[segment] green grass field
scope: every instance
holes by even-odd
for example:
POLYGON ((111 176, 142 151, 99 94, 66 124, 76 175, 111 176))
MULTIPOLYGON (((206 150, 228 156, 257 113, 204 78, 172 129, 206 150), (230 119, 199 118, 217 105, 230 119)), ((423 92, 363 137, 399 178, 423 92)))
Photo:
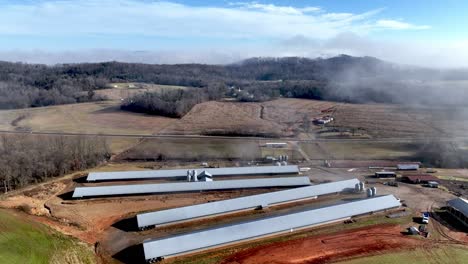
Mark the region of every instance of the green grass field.
POLYGON ((395 160, 406 159, 410 158, 414 155, 418 148, 415 144, 394 142, 323 142, 319 145, 310 143, 300 143, 301 148, 309 155, 311 159, 332 159, 357 160, 361 159, 368 160, 382 159, 395 160))
POLYGON ((164 138, 162 139, 146 139, 140 144, 129 150, 120 157, 121 159, 132 160, 155 160, 159 158, 171 160, 178 159, 176 160, 199 161, 221 159, 233 159, 252 160, 261 158, 259 143, 255 140, 236 140, 197 138, 192 139, 190 138, 185 139, 181 138, 164 138))
POLYGON ((0 263, 9 264, 21 264, 26 263, 30 264, 67 263, 79 264, 84 263, 96 263, 92 250, 83 244, 72 238, 56 233, 43 225, 25 220, 18 215, 6 211, 0 210, 0 263))
POLYGON ((462 264, 468 262, 468 249, 452 245, 450 246, 444 246, 437 248, 432 248, 426 249, 422 248, 414 250, 401 252, 390 253, 379 255, 360 258, 347 261, 339 262, 341 264, 394 264, 408 263, 415 264, 442 263, 462 264))

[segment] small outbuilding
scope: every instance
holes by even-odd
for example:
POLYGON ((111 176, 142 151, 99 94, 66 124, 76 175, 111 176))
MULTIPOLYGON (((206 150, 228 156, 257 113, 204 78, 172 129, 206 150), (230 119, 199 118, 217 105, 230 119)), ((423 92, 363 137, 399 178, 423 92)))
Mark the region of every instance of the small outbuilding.
POLYGON ((392 178, 396 177, 396 173, 392 171, 378 171, 380 172, 375 172, 375 177, 378 178, 392 178))
POLYGON ((289 145, 287 143, 283 142, 268 142, 270 143, 265 143, 265 147, 272 148, 285 148, 289 145))
POLYGON ((447 202, 448 212, 462 223, 467 227, 468 227, 468 200, 461 198, 457 198, 447 202))
POLYGON ((403 164, 397 164, 397 169, 400 170, 406 170, 404 171, 411 170, 419 170, 420 166, 420 164, 418 163, 405 163, 403 164))
POLYGON ((436 182, 440 179, 432 175, 423 174, 419 175, 407 175, 402 178, 403 181, 415 184, 427 184, 430 182, 436 182))

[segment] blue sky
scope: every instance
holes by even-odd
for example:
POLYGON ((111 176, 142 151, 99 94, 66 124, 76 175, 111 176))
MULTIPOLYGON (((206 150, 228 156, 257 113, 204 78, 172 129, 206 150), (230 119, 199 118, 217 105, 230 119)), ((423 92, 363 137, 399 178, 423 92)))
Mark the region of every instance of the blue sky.
POLYGON ((0 0, 0 59, 15 60, 31 60, 34 54, 61 54, 62 58, 65 53, 77 60, 81 60, 92 58, 92 50, 106 51, 109 57, 114 52, 118 58, 124 59, 125 53, 133 55, 132 60, 137 60, 134 51, 151 53, 151 60, 171 63, 170 53, 175 54, 173 62, 219 62, 253 56, 327 56, 341 53, 375 56, 401 63, 425 64, 438 59, 438 66, 466 66, 455 60, 467 57, 468 29, 468 1, 456 0, 324 0, 228 1, 206 1, 92 0, 69 1, 65 0, 26 0, 20 1, 0 0), (441 60, 455 50, 461 52, 461 56, 441 60), (395 49, 404 50, 398 57, 393 54, 395 49), (79 52, 88 54, 79 59, 79 52), (421 45, 425 46, 425 51, 421 51, 421 45), (203 59, 201 55, 213 57, 203 59))

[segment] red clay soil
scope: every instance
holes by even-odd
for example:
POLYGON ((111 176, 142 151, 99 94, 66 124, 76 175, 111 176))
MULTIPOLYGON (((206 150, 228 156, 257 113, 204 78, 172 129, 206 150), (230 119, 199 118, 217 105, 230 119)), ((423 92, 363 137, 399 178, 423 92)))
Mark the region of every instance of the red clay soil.
POLYGON ((364 255, 372 255, 379 254, 386 251, 415 248, 427 244, 425 240, 411 238, 400 233, 403 229, 397 225, 379 225, 377 226, 360 228, 338 233, 309 237, 257 247, 236 253, 225 259, 222 263, 227 264, 289 263, 303 263, 312 264, 327 263, 356 257, 364 255))

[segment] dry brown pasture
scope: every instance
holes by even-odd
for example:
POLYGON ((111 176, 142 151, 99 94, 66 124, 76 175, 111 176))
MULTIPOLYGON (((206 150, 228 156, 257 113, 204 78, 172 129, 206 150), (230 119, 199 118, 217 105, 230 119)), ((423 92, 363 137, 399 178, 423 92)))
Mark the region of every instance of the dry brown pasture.
POLYGON ((412 107, 387 104, 351 104, 301 99, 289 99, 283 98, 261 103, 213 102, 208 102, 197 105, 185 116, 170 125, 161 131, 162 134, 195 134, 218 135, 238 135, 279 136, 283 137, 296 136, 302 133, 314 134, 324 130, 357 131, 361 134, 355 137, 388 138, 420 137, 429 136, 464 136, 468 128, 468 108, 430 108, 426 106, 412 107), (309 131, 305 131, 304 121, 312 119, 330 114, 336 120, 322 128, 312 125, 309 131))
POLYGON ((193 134, 216 135, 235 135, 258 136, 282 136, 288 131, 285 125, 263 118, 262 117, 262 104, 254 103, 213 102, 213 101, 197 105, 186 115, 181 119, 161 131, 162 134, 193 134))
POLYGON ((93 133, 116 134, 137 134, 142 135, 155 133, 159 131, 175 121, 177 119, 142 114, 123 111, 119 109, 119 102, 115 101, 98 102, 62 105, 46 107, 11 110, 4 110, 0 111, 0 129, 13 131, 17 130, 43 132, 93 133))
POLYGON ((262 158, 261 153, 259 140, 238 139, 196 138, 153 138, 151 139, 143 139, 140 143, 117 156, 115 160, 169 160, 192 161, 221 160, 258 160, 262 158))

